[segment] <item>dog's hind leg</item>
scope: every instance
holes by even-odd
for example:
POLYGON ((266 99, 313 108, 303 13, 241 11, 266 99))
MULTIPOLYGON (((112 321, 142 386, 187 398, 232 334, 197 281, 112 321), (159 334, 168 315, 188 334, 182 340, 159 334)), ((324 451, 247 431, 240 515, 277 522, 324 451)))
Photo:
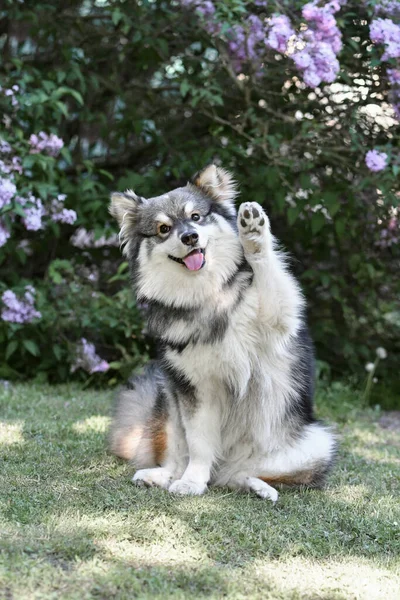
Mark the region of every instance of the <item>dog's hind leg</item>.
POLYGON ((225 467, 215 478, 214 485, 225 485, 233 489, 241 489, 245 491, 251 491, 263 498, 267 498, 275 502, 279 496, 273 486, 277 485, 294 486, 321 488, 336 456, 337 443, 335 437, 330 429, 319 423, 314 423, 304 427, 303 434, 285 447, 262 458, 258 462, 258 466, 254 463, 253 459, 242 464, 239 471, 229 473, 229 465, 225 467))
POLYGON ((133 462, 136 466, 143 467, 156 466, 158 455, 163 454, 165 442, 163 438, 163 415, 156 413, 157 382, 149 376, 143 375, 130 381, 127 387, 119 391, 117 399, 116 408, 110 429, 109 440, 111 451, 119 457, 133 462), (155 441, 154 435, 157 430, 157 437, 155 441))
POLYGON ((279 496, 277 490, 268 483, 258 477, 254 477, 243 475, 237 475, 231 478, 226 485, 232 489, 237 489, 254 493, 261 498, 271 500, 272 502, 276 502, 279 496))
POLYGON ((171 482, 183 473, 187 460, 187 451, 175 404, 170 401, 162 375, 155 365, 150 365, 146 370, 145 374, 131 380, 126 388, 120 391, 117 402, 117 406, 110 432, 110 443, 111 451, 118 456, 131 461, 137 470, 133 478, 134 483, 138 485, 153 486, 168 488, 171 482))
POLYGON ((264 481, 270 484, 280 484, 292 486, 302 486, 318 488, 322 487, 335 459, 337 451, 337 440, 332 430, 317 422, 305 426, 301 435, 285 448, 267 457, 258 475, 264 481))
POLYGON ((269 220, 262 207, 257 202, 248 202, 240 206, 238 216, 238 229, 245 256, 252 268, 254 275, 254 284, 259 294, 259 318, 266 327, 267 331, 284 335, 296 333, 301 321, 301 311, 304 301, 299 287, 296 281, 287 270, 283 256, 274 247, 274 238, 271 233, 269 220))

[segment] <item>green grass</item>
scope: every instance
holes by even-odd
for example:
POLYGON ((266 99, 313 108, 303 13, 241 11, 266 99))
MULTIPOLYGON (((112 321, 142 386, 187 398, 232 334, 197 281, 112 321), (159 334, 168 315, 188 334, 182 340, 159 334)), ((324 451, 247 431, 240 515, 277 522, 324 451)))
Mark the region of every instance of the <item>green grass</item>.
POLYGON ((361 409, 356 395, 343 385, 337 384, 328 390, 320 390, 318 403, 321 417, 338 423, 342 441, 338 462, 326 491, 283 490, 277 505, 249 496, 217 489, 200 498, 175 498, 162 491, 137 489, 130 483, 132 469, 107 453, 106 435, 112 399, 108 392, 80 391, 76 386, 50 387, 22 385, 0 392, 0 599, 40 599, 222 598, 360 600, 400 598, 399 554, 400 548, 399 480, 400 444, 398 432, 382 429, 378 423, 379 412, 361 409))

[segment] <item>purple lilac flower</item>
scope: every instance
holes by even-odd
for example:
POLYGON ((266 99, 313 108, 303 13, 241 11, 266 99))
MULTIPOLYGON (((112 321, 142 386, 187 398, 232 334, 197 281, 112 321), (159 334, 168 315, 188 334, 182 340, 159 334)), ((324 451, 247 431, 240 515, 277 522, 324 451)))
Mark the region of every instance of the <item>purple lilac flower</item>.
POLYGON ((4 246, 7 242, 10 237, 10 232, 6 227, 4 223, 0 220, 0 247, 4 246))
POLYGON ((41 313, 35 309, 34 305, 35 297, 35 289, 31 286, 26 286, 23 299, 19 299, 12 290, 5 291, 2 296, 2 301, 6 308, 3 309, 1 313, 1 317, 4 321, 23 324, 26 323, 30 323, 37 318, 41 318, 41 313))
POLYGON ((391 17, 400 16, 400 4, 398 0, 380 0, 380 2, 375 5, 374 9, 376 14, 380 14, 381 13, 391 17))
POLYGON ((77 218, 77 214, 74 210, 70 209, 63 208, 60 212, 53 214, 51 218, 55 222, 60 222, 66 224, 70 224, 70 225, 74 224, 77 218))
POLYGON ((387 60, 391 58, 400 58, 400 26, 396 24, 390 19, 377 18, 372 21, 370 27, 370 38, 375 43, 380 43, 385 45, 385 51, 382 56, 382 60, 387 60))
POLYGON ((203 18, 207 18, 212 17, 215 13, 216 10, 214 5, 212 1, 208 0, 201 2, 196 2, 196 10, 203 18))
MULTIPOLYGON (((31 195, 27 201, 32 205, 28 207, 24 207, 25 216, 23 220, 26 229, 31 231, 35 231, 39 230, 43 228, 42 219, 46 212, 44 208, 41 200, 31 195)), ((20 198, 19 200, 22 205, 26 203, 25 199, 20 198)))
POLYGON ((31 146, 31 153, 36 153, 45 152, 51 156, 56 157, 64 145, 63 140, 54 134, 49 135, 42 131, 38 135, 32 134, 30 137, 29 142, 31 146))
POLYGON ((10 204, 11 200, 15 194, 17 190, 15 185, 10 179, 2 178, 0 176, 0 209, 9 204, 10 204))
POLYGON ((94 231, 88 231, 84 228, 80 227, 81 228, 76 229, 73 235, 71 236, 70 241, 73 246, 80 248, 101 248, 105 246, 114 246, 118 247, 120 243, 118 234, 113 234, 107 237, 103 235, 99 238, 96 238, 94 231))
POLYGON ((12 150, 10 144, 4 140, 1 140, 0 138, 0 153, 4 153, 7 154, 11 152, 12 150))
POLYGON ((74 210, 70 209, 64 208, 63 203, 66 198, 66 194, 59 194, 56 199, 52 200, 50 212, 51 218, 54 222, 59 222, 72 225, 74 224, 77 218, 77 214, 74 210))
POLYGON ((265 31, 263 23, 259 17, 255 15, 250 15, 246 20, 243 26, 237 25, 232 29, 228 45, 228 49, 233 61, 234 69, 238 72, 242 70, 243 63, 247 61, 251 61, 253 65, 259 63, 259 55, 256 48, 259 43, 264 40, 265 35, 265 31))
POLYGON ((265 42, 267 46, 281 53, 285 53, 287 49, 287 44, 290 38, 295 35, 295 32, 291 25, 289 18, 285 15, 275 15, 270 19, 268 29, 268 35, 265 42))
POLYGON ((4 161, 0 159, 0 172, 4 174, 9 174, 11 171, 11 167, 4 162, 4 161))
POLYGON ((196 13, 202 17, 202 24, 205 30, 211 35, 218 35, 221 29, 221 25, 213 18, 215 14, 216 10, 214 3, 210 0, 182 0, 182 3, 185 7, 195 9, 196 13))
POLYGON ((374 172, 378 172, 384 169, 387 165, 387 159, 388 157, 386 153, 378 151, 374 149, 367 152, 365 160, 366 164, 370 171, 374 172))
POLYGON ((400 69, 396 69, 388 68, 387 71, 388 79, 390 84, 393 85, 400 85, 400 69))
POLYGON ((304 82, 310 87, 316 87, 323 81, 329 83, 333 82, 336 78, 340 68, 337 56, 342 47, 341 34, 333 14, 338 11, 344 1, 333 0, 322 7, 318 6, 316 2, 307 3, 302 10, 303 17, 308 23, 308 29, 297 36, 297 42, 305 45, 301 50, 296 52, 291 56, 297 67, 302 73, 304 82))
POLYGON ((76 359, 74 365, 72 365, 71 370, 73 372, 80 368, 91 374, 98 372, 106 372, 109 368, 109 364, 99 356, 96 353, 94 344, 88 342, 85 338, 81 338, 80 342, 77 346, 76 351, 76 359))
POLYGON ((392 104, 392 107, 396 117, 400 122, 400 101, 392 104))
POLYGON ((14 156, 12 159, 11 163, 10 168, 12 171, 15 171, 21 174, 22 172, 21 158, 17 156, 14 156))

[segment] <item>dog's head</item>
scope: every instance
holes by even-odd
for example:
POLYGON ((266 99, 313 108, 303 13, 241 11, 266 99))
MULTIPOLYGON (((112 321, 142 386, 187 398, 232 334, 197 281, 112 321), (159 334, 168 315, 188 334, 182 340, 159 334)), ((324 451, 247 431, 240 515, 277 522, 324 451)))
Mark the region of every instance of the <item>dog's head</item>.
POLYGON ((236 213, 234 202, 237 193, 234 180, 228 172, 211 164, 194 177, 192 182, 160 196, 148 199, 143 198, 130 191, 112 194, 110 212, 119 222, 121 242, 131 264, 140 296, 176 303, 182 305, 193 302, 195 296, 198 301, 207 297, 207 283, 222 284, 228 279, 241 261, 242 253, 236 230, 236 213))

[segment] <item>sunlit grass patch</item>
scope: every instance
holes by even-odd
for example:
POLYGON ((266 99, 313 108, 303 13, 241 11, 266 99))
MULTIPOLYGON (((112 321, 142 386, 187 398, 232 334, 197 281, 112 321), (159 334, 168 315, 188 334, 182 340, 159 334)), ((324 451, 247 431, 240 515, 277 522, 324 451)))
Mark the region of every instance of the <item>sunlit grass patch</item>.
POLYGON ((282 490, 276 506, 252 496, 225 490, 211 490, 201 498, 175 498, 162 490, 137 488, 131 484, 132 467, 108 454, 106 439, 113 397, 109 392, 81 391, 75 386, 46 387, 38 386, 18 386, 0 393, 0 408, 9 444, 0 446, 3 460, 0 476, 0 596, 6 590, 6 597, 21 600, 57 598, 69 599, 194 598, 248 598, 278 600, 320 599, 339 600, 394 598, 400 583, 398 572, 400 551, 399 468, 400 451, 397 432, 381 429, 378 413, 362 408, 351 390, 341 384, 319 392, 319 414, 329 422, 338 422, 341 446, 336 466, 325 490, 282 490))
POLYGON ((72 427, 78 433, 84 434, 88 432, 105 433, 109 426, 110 420, 107 416, 94 415, 81 421, 74 423, 72 427))
POLYGON ((23 431, 24 421, 20 420, 21 421, 9 422, 0 421, 0 445, 6 446, 14 444, 22 444, 24 441, 23 435, 23 431))

